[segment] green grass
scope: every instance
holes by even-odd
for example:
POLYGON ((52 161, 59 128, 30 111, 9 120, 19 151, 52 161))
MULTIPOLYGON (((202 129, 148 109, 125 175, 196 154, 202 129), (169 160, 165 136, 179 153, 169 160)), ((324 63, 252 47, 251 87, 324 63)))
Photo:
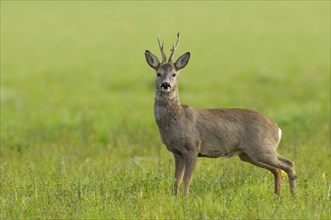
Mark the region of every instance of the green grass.
POLYGON ((205 2, 62 2, 1 1, 1 160, 0 219, 46 218, 51 219, 93 219, 97 218, 124 219, 134 218, 163 219, 193 218, 198 219, 330 219, 331 150, 330 145, 330 1, 252 2, 239 1, 205 2), (287 179, 283 181, 280 198, 273 195, 273 177, 269 172, 241 162, 238 158, 226 159, 199 159, 188 198, 184 198, 182 192, 177 199, 172 197, 174 161, 172 156, 161 143, 153 115, 154 92, 153 87, 155 75, 145 62, 144 53, 146 48, 159 55, 156 37, 159 32, 168 50, 179 29, 183 35, 176 57, 187 51, 191 51, 191 60, 180 76, 180 94, 182 103, 198 107, 239 107, 257 110, 277 122, 284 132, 278 152, 296 162, 297 174, 297 198, 291 199, 287 179))

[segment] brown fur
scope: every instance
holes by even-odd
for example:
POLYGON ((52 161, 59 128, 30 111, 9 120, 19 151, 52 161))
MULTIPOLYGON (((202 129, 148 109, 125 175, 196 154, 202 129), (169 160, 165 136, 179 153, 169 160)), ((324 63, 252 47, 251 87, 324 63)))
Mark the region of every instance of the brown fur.
POLYGON ((275 193, 280 194, 281 172, 282 169, 288 174, 292 196, 295 192, 295 171, 293 162, 279 155, 276 151, 277 146, 280 141, 280 130, 276 124, 261 114, 252 110, 238 109, 200 109, 182 105, 180 104, 178 92, 178 74, 180 69, 186 66, 190 57, 189 53, 184 54, 174 63, 159 63, 158 59, 147 50, 145 54, 148 63, 159 75, 156 80, 156 84, 154 112, 155 117, 163 144, 165 144, 168 150, 174 154, 175 160, 175 177, 174 194, 177 194, 181 181, 184 180, 184 194, 187 195, 193 172, 198 157, 207 157, 211 158, 239 156, 241 160, 266 169, 273 173, 275 181, 275 193), (161 84, 167 82, 172 86, 167 90, 163 90, 161 84), (172 76, 175 72, 176 76, 172 76))

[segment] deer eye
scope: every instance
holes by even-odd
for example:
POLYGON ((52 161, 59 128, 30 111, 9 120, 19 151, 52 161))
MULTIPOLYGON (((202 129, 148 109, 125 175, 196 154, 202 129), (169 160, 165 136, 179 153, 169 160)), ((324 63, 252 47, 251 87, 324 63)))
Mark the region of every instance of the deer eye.
POLYGON ((161 74, 159 73, 157 73, 157 77, 161 77, 161 74))
POLYGON ((175 77, 176 77, 176 73, 173 73, 172 76, 175 77))

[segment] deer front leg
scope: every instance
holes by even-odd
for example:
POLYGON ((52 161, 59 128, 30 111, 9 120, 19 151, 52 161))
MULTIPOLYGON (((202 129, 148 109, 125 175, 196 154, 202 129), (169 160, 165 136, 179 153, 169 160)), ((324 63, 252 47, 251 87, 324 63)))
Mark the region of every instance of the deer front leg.
POLYGON ((175 176, 175 182, 173 190, 173 195, 176 196, 177 196, 180 184, 181 184, 183 177, 184 170, 185 166, 185 161, 183 156, 178 154, 174 154, 175 160, 175 173, 174 178, 175 176))
POLYGON ((186 154, 184 158, 185 158, 185 164, 184 181, 184 195, 187 196, 189 191, 189 186, 192 178, 192 174, 196 164, 197 156, 198 155, 191 153, 187 153, 189 154, 186 154))

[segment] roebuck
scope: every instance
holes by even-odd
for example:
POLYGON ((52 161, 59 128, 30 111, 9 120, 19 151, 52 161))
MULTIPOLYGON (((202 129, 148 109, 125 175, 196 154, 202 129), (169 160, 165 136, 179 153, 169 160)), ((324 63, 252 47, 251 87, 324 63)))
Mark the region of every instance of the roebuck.
POLYGON ((177 195, 182 179, 184 182, 184 195, 186 196, 188 193, 193 171, 198 157, 207 157, 211 158, 239 156, 242 161, 247 162, 270 171, 274 176, 274 193, 280 194, 281 178, 281 169, 287 173, 289 179, 291 195, 295 195, 295 182, 296 176, 293 162, 278 154, 276 150, 281 138, 281 129, 273 122, 258 112, 242 109, 199 109, 180 104, 178 92, 178 77, 179 71, 186 66, 190 58, 190 53, 188 52, 179 57, 174 63, 173 61, 174 53, 178 46, 180 37, 178 32, 176 44, 173 44, 168 62, 164 50, 164 46, 158 35, 158 43, 162 56, 162 60, 160 63, 157 57, 147 50, 145 53, 146 62, 156 71, 154 114, 159 130, 162 141, 166 146, 169 151, 173 153, 175 160, 175 182, 173 192, 177 195))

